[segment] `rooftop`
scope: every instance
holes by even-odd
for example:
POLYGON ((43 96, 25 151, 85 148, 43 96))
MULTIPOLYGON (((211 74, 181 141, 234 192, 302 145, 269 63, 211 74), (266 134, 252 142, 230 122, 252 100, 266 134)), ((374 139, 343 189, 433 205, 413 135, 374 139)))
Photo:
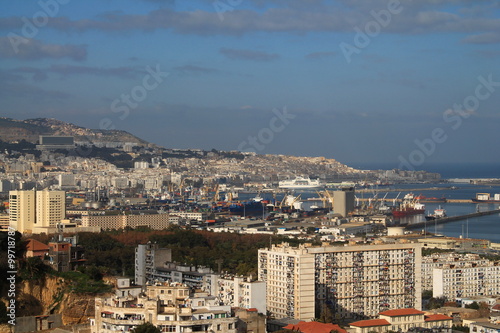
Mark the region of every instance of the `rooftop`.
POLYGON ((442 314, 434 314, 432 315, 426 315, 425 317, 425 321, 436 321, 449 320, 453 320, 453 318, 442 314))
POLYGON ((29 239, 26 247, 28 251, 48 251, 49 248, 50 247, 34 239, 29 239))
POLYGON ((329 333, 333 330, 339 333, 348 333, 339 326, 335 324, 329 324, 321 323, 313 321, 311 322, 306 322, 302 321, 297 324, 289 324, 283 328, 286 329, 297 331, 304 333, 329 333))
POLYGON ((399 309, 389 310, 382 312, 380 312, 380 315, 391 316, 389 317, 398 316, 419 315, 423 315, 425 313, 424 312, 411 308, 408 308, 404 309, 399 309))
POLYGON ((350 326, 363 327, 385 326, 389 326, 390 324, 387 320, 383 319, 372 319, 370 320, 363 320, 355 322, 349 324, 350 326))

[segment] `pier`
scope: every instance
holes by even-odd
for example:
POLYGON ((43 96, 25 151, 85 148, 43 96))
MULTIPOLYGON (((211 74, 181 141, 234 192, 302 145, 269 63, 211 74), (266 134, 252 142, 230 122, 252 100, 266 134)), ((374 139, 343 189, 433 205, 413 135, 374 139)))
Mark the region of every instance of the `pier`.
POLYGON ((405 225, 406 230, 407 229, 413 229, 421 227, 425 227, 428 223, 429 225, 436 224, 441 224, 456 221, 464 220, 470 218, 483 216, 487 215, 491 215, 495 214, 500 213, 500 209, 496 209, 496 210, 485 211, 481 212, 477 212, 464 215, 452 216, 433 220, 429 221, 424 221, 416 223, 412 223, 411 225, 405 225))

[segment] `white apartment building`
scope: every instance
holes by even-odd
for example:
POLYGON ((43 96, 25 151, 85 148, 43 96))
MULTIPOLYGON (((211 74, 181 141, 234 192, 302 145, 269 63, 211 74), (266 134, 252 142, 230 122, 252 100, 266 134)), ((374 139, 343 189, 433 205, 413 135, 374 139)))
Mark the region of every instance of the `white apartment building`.
POLYGON ((466 254, 462 254, 454 252, 449 253, 440 253, 422 257, 422 290, 433 290, 433 270, 436 268, 450 267, 452 265, 457 268, 488 265, 490 261, 486 259, 482 259, 479 255, 470 253, 466 254))
POLYGON ((195 212, 175 211, 171 211, 170 215, 171 214, 175 216, 179 216, 181 218, 189 220, 204 221, 207 219, 207 213, 203 212, 195 212))
POLYGON ((266 282, 267 309, 277 318, 289 317, 302 320, 309 320, 317 317, 326 308, 339 318, 374 318, 382 311, 400 308, 421 308, 421 245, 414 243, 336 246, 315 247, 302 245, 298 247, 290 247, 286 244, 274 246, 270 249, 261 249, 258 254, 259 266, 259 280, 266 282))
POLYGON ((152 282, 155 267, 164 265, 168 262, 172 261, 171 249, 165 248, 160 248, 157 244, 153 244, 149 243, 147 244, 140 244, 136 247, 135 252, 135 284, 144 286, 148 282, 152 282))
POLYGON ((190 287, 177 283, 165 283, 147 287, 144 293, 138 295, 116 296, 105 298, 95 298, 95 319, 91 321, 91 333, 110 333, 130 331, 144 322, 149 322, 156 326, 163 332, 206 332, 237 333, 237 317, 231 317, 231 307, 218 305, 214 297, 210 297, 205 293, 190 294, 190 287))
POLYGON ((11 227, 22 233, 31 232, 35 224, 35 200, 36 196, 35 191, 9 191, 9 222, 11 227))
POLYGON ((53 228, 65 218, 65 191, 50 191, 46 190, 42 191, 26 191, 18 190, 9 192, 9 220, 10 226, 23 233, 37 233, 46 232, 47 228, 53 228))
POLYGON ((452 301, 467 297, 495 295, 500 295, 500 267, 499 262, 491 262, 486 265, 479 266, 472 264, 465 267, 455 266, 453 263, 442 268, 435 268, 433 271, 433 297, 443 296, 448 300, 452 301))
POLYGON ((255 308, 260 313, 266 314, 266 285, 264 281, 252 281, 248 278, 231 276, 226 276, 222 277, 220 275, 217 279, 215 296, 222 304, 248 309, 255 308))
POLYGON ((117 215, 82 215, 82 226, 87 227, 99 227, 103 229, 118 229, 128 227, 136 228, 134 227, 146 226, 152 229, 158 230, 162 230, 166 228, 171 224, 169 214, 119 214, 117 215))

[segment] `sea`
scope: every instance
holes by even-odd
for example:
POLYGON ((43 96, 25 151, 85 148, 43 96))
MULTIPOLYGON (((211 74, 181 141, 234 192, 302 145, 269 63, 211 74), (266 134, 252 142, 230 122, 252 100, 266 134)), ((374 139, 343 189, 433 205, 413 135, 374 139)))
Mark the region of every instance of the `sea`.
MULTIPOLYGON (((397 184, 389 186, 376 188, 380 191, 376 197, 381 198, 386 197, 387 204, 392 204, 392 199, 397 197, 401 198, 408 193, 430 197, 453 199, 470 199, 475 198, 477 193, 489 193, 493 195, 500 192, 500 186, 478 185, 472 184, 467 180, 479 178, 500 178, 500 165, 486 164, 475 164, 471 163, 462 165, 448 164, 434 165, 424 170, 439 173, 449 182, 417 184, 397 184)), ((500 243, 500 214, 494 214, 441 224, 427 223, 424 228, 429 232, 440 234, 451 237, 458 237, 490 240, 491 242, 500 243)), ((401 219, 400 224, 408 224, 425 221, 425 214, 430 214, 440 206, 445 209, 448 216, 454 216, 489 210, 500 209, 500 203, 490 204, 458 203, 450 203, 425 203, 426 213, 401 219)), ((386 165, 366 164, 364 168, 370 170, 386 170, 391 168, 386 165)), ((315 191, 294 192, 294 195, 301 194, 301 198, 319 197, 315 191)), ((367 198, 374 197, 377 191, 357 192, 356 196, 360 198, 367 198)), ((353 167, 361 167, 354 164, 353 167)), ((260 194, 267 199, 265 195, 260 194)))

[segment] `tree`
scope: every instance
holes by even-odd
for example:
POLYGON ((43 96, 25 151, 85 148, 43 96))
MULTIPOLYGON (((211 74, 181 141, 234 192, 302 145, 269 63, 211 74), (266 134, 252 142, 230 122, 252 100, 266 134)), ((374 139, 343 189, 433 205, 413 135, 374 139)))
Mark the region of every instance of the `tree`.
POLYGON ((424 290, 422 293, 422 299, 426 299, 425 300, 429 299, 433 297, 433 290, 424 290))
POLYGON ((443 306, 445 302, 445 297, 439 297, 435 298, 433 297, 429 299, 428 306, 429 309, 435 309, 439 308, 443 306))
POLYGON ((488 304, 485 302, 480 302, 478 311, 480 315, 480 317, 489 317, 490 313, 490 309, 488 304))
POLYGON ((139 325, 134 329, 131 331, 134 333, 161 333, 160 329, 152 324, 153 323, 146 322, 146 323, 139 325))
POLYGON ((467 304, 463 307, 471 309, 479 310, 479 308, 480 308, 478 303, 475 301, 469 304, 467 304))

